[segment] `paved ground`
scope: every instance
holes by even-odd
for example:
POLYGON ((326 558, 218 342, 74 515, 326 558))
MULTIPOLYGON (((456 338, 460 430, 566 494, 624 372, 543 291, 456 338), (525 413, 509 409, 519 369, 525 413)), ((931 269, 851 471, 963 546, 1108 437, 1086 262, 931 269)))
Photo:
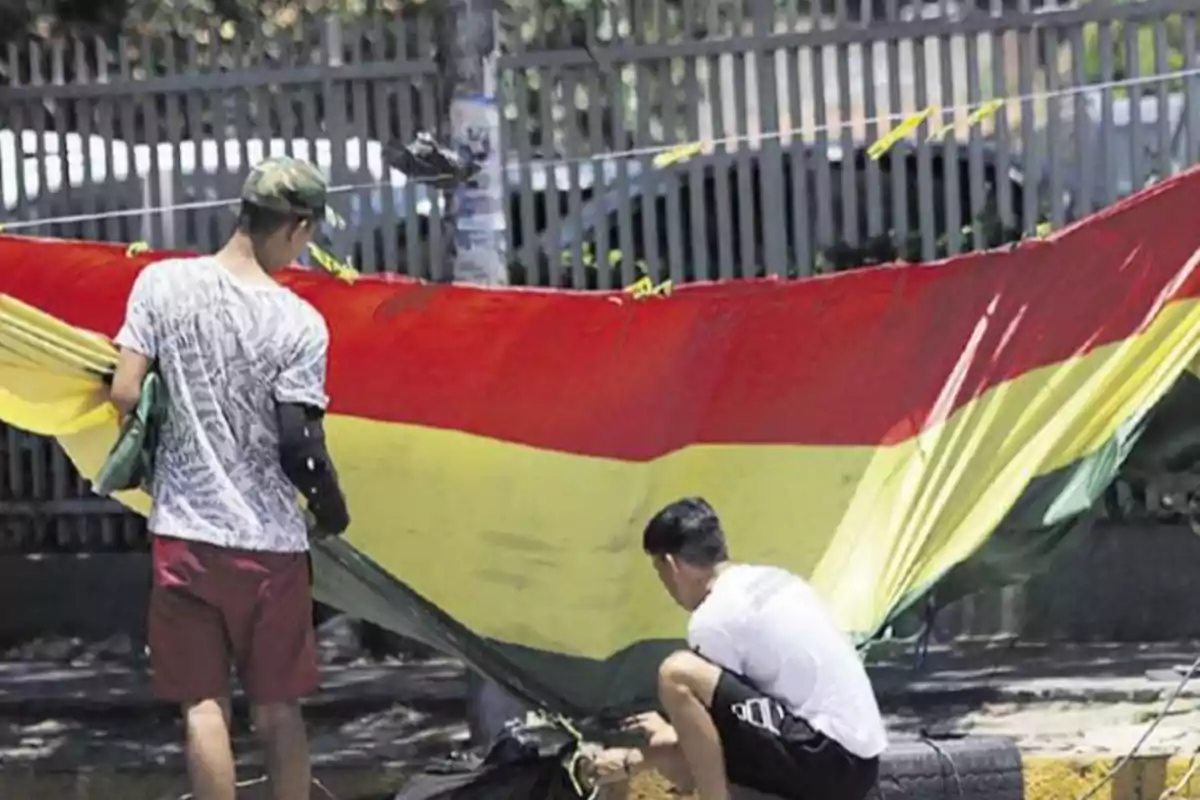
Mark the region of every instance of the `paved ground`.
MULTIPOLYGON (((1071 780, 1084 781, 1095 771, 1095 759, 1113 758, 1132 747, 1178 682, 1148 679, 1147 670, 1161 672, 1195 660, 1200 643, 1163 646, 977 646, 931 652, 923 670, 914 673, 910 657, 879 664, 871 669, 892 730, 899 735, 927 732, 995 733, 1014 737, 1033 762, 1050 763, 1049 775, 1073 757, 1081 766, 1069 769, 1071 780)), ((68 797, 73 799, 121 797, 125 800, 173 800, 183 794, 178 724, 172 711, 152 701, 143 672, 120 664, 69 665, 27 661, 0 665, 0 797, 16 800, 68 797)), ((318 774, 339 800, 385 798, 417 764, 451 749, 465 739, 462 672, 452 661, 398 662, 325 667, 324 692, 308 704, 318 774)), ((1189 757, 1200 749, 1200 678, 1188 685, 1143 749, 1146 754, 1189 757)), ((258 775, 256 755, 243 717, 238 736, 246 777, 258 775)), ((645 796, 662 796, 650 786, 645 796)))

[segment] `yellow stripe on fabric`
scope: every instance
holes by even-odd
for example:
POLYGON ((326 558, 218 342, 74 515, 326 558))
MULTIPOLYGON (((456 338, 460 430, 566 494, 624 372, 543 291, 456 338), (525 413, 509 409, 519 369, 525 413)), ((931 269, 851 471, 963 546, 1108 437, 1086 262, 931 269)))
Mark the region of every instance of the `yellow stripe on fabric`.
POLYGON ((840 621, 855 632, 870 632, 890 608, 912 589, 926 585, 975 551, 1001 522, 1032 478, 1056 471, 1095 452, 1114 437, 1122 424, 1160 399, 1200 351, 1200 302, 1186 301, 1167 306, 1141 334, 1098 349, 1085 356, 1036 370, 1000 385, 958 410, 945 424, 931 427, 914 440, 883 451, 860 477, 838 529, 811 579, 834 602, 840 621))
POLYGON ((328 431, 356 519, 349 541, 477 633, 505 641, 574 655, 603 658, 639 639, 679 636, 684 615, 671 605, 639 551, 641 526, 659 506, 687 493, 711 498, 726 522, 734 555, 739 559, 780 564, 806 575, 831 602, 842 624, 854 631, 872 631, 897 600, 974 552, 1009 510, 1031 478, 1079 460, 1105 444, 1126 420, 1155 401, 1198 352, 1200 305, 1190 301, 1165 309, 1142 335, 1094 351, 1085 357, 1038 370, 998 387, 916 439, 892 447, 694 446, 649 463, 631 463, 547 452, 453 432, 333 418, 328 431))
MULTIPOLYGON (((1143 333, 1077 359, 1034 371, 998 387, 917 438, 891 447, 693 446, 646 464, 556 453, 451 431, 330 416, 327 434, 344 483, 354 521, 348 541, 479 635, 565 654, 602 658, 640 639, 680 636, 684 613, 672 606, 640 551, 640 530, 654 510, 684 494, 703 494, 713 501, 726 522, 734 555, 742 560, 781 564, 811 578, 848 630, 872 631, 896 601, 972 553, 1014 504, 1031 478, 1075 462, 1100 448, 1133 415, 1153 404, 1194 358, 1200 345, 1200 303, 1186 300, 1162 310, 1143 333)), ((40 419, 35 431, 56 433, 83 474, 94 475, 116 435, 115 419, 98 382, 0 366, 0 419, 13 424, 40 419)), ((136 493, 122 499, 145 514, 146 496, 136 493)), ((966 351, 963 364, 990 354, 966 351)))

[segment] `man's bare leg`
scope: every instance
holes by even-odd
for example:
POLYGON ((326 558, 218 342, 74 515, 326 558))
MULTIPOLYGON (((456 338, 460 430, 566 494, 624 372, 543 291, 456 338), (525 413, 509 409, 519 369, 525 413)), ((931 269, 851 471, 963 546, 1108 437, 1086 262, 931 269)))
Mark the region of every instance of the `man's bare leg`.
POLYGON ((188 771, 195 800, 236 800, 236 775, 230 735, 230 706, 228 698, 200 700, 183 706, 186 735, 185 751, 188 771))
POLYGON ((279 703, 253 706, 251 710, 252 719, 256 733, 265 751, 265 760, 270 783, 272 800, 309 800, 312 782, 310 756, 306 731, 300 708, 297 703, 279 703))
POLYGON ((659 697, 677 737, 679 747, 699 800, 730 800, 730 791, 721 743, 710 710, 720 673, 720 668, 690 652, 682 651, 670 655, 661 665, 659 671, 659 697))

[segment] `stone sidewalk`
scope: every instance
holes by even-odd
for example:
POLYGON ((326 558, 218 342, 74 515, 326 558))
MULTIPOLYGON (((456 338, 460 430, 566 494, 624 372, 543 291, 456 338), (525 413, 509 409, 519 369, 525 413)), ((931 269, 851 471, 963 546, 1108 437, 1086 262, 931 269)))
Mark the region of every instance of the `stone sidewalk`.
MULTIPOLYGON (((927 733, 1001 734, 1015 738, 1029 758, 1031 797, 1063 800, 1076 795, 1064 787, 1096 777, 1139 738, 1179 681, 1149 679, 1146 672, 1167 673, 1179 664, 1190 665, 1200 651, 1199 643, 1146 646, 1116 645, 1034 646, 979 645, 933 649, 922 670, 914 672, 910 655, 874 664, 871 670, 891 731, 900 736, 927 733)), ((0 798, 7 800, 109 800, 175 800, 185 792, 176 713, 152 699, 144 671, 115 663, 74 666, 43 662, 0 663, 0 798)), ((455 663, 442 660, 325 667, 322 693, 307 702, 316 772, 337 800, 369 800, 390 797, 409 771, 465 741, 464 675, 455 663)), ((1148 757, 1162 762, 1160 783, 1187 770, 1177 760, 1200 750, 1200 681, 1190 682, 1142 750, 1148 757)), ((237 742, 246 778, 262 774, 243 711, 238 709, 237 742)), ((1143 795, 1108 793, 1099 797, 1122 800, 1143 795)), ((1155 783, 1138 779, 1139 792, 1155 783)))

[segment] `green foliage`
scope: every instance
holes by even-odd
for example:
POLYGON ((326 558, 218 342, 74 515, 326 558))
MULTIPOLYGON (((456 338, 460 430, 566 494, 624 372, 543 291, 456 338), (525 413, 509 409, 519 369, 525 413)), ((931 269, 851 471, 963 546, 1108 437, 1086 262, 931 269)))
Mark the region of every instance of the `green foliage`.
MULTIPOLYGON (((583 271, 574 270, 574 257, 571 249, 560 253, 560 280, 552 280, 546 264, 532 269, 514 259, 509 264, 509 277, 511 285, 535 285, 594 290, 606 285, 600 273, 607 272, 613 277, 606 284, 620 288, 622 274, 631 274, 634 280, 651 276, 648 266, 644 259, 630 258, 617 249, 608 251, 607 265, 600 263, 590 242, 585 242, 581 247, 583 271), (575 278, 581 271, 585 280, 580 284, 575 278)), ((806 270, 797 263, 790 264, 784 275, 790 279, 811 275, 828 274, 890 264, 917 264, 922 262, 920 232, 913 232, 903 237, 893 231, 867 238, 855 247, 841 241, 817 253, 814 263, 806 270)), ((995 209, 990 206, 980 214, 972 225, 964 226, 961 231, 959 253, 998 248, 1026 238, 1019 227, 1005 224, 995 209)), ((936 239, 935 261, 957 254, 950 249, 950 236, 945 232, 936 239)), ((685 267, 683 278, 685 282, 696 280, 697 276, 685 267)), ((759 267, 751 277, 767 277, 766 267, 759 267)), ((1048 226, 1039 226, 1039 233, 1048 226)))
MULTIPOLYGON (((815 270, 818 274, 843 271, 898 262, 921 263, 921 235, 919 231, 900 237, 891 232, 868 238, 862 244, 853 247, 844 243, 836 244, 820 253, 815 270)), ((994 208, 989 208, 978 216, 974 225, 968 225, 961 228, 960 252, 991 249, 1019 241, 1024 237, 1019 227, 1005 224, 994 208)), ((954 255, 950 248, 950 236, 944 232, 936 240, 935 261, 954 255)))
MULTIPOLYGON (((1089 23, 1083 28, 1085 78, 1090 82, 1110 80, 1124 80, 1137 76, 1146 76, 1160 73, 1156 30, 1161 26, 1165 48, 1162 58, 1166 71, 1173 72, 1188 68, 1184 48, 1184 17, 1180 14, 1171 14, 1164 19, 1133 23, 1118 21, 1108 24, 1111 34, 1108 42, 1102 42, 1100 23, 1089 23), (1107 75, 1103 70, 1105 43, 1111 48, 1112 75, 1107 75)), ((1158 83, 1149 83, 1139 86, 1117 89, 1116 94, 1123 96, 1157 91, 1158 83)), ((1167 81, 1167 91, 1178 91, 1181 87, 1181 80, 1167 81)))

